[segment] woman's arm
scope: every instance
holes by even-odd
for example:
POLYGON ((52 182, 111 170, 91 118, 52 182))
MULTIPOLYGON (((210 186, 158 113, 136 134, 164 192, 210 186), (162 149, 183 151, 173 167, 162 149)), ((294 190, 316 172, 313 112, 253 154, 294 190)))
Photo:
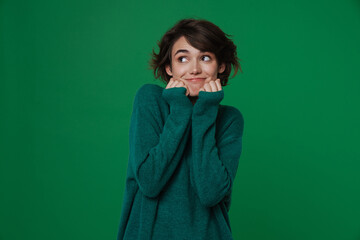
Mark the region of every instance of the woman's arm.
POLYGON ((160 89, 152 89, 157 86, 150 84, 145 84, 137 93, 135 99, 130 128, 130 163, 141 192, 148 197, 152 198, 157 197, 174 172, 182 157, 190 131, 190 121, 193 107, 190 101, 185 95, 186 88, 183 87, 164 89, 161 96, 163 99, 156 98, 152 92, 160 89), (170 109, 170 113, 165 122, 162 122, 161 114, 158 101, 165 101, 169 104, 170 109))
POLYGON ((202 204, 208 207, 214 206, 231 193, 232 184, 235 177, 242 148, 242 137, 244 121, 240 112, 235 108, 231 108, 231 113, 229 118, 230 122, 227 123, 227 128, 221 135, 217 137, 218 142, 216 142, 215 134, 216 126, 216 120, 220 102, 223 98, 224 94, 223 90, 215 92, 208 92, 200 91, 199 98, 194 106, 192 117, 192 137, 193 161, 190 169, 192 184, 202 204))

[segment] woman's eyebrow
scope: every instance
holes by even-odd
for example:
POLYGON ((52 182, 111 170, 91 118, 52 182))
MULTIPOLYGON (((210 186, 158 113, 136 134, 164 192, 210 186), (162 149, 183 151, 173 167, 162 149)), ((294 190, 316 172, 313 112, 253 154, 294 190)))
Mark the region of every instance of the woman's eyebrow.
POLYGON ((184 53, 189 53, 189 51, 185 49, 180 49, 178 50, 177 50, 175 54, 174 55, 174 56, 179 53, 183 52, 184 53))

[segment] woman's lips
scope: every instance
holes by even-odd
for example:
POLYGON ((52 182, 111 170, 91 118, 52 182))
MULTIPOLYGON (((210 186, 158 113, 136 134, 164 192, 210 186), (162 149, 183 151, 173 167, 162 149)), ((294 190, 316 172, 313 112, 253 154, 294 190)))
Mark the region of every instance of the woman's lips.
POLYGON ((186 79, 187 81, 194 82, 204 81, 206 78, 189 78, 191 79, 186 79))

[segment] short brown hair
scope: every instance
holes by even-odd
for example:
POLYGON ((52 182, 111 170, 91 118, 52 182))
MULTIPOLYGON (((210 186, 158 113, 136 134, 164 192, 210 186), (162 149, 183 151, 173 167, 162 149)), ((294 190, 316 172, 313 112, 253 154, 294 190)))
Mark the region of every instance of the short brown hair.
POLYGON ((232 36, 225 33, 216 25, 206 20, 201 19, 199 20, 190 18, 178 21, 171 29, 167 31, 158 44, 160 53, 156 54, 154 48, 151 55, 150 66, 154 73, 155 79, 159 78, 167 84, 171 77, 167 74, 165 69, 166 65, 171 65, 171 53, 173 45, 180 37, 184 36, 189 43, 190 44, 201 51, 206 51, 214 53, 219 65, 224 63, 226 67, 223 73, 218 74, 222 86, 226 86, 232 69, 234 67, 234 73, 232 77, 234 77, 238 71, 238 68, 242 72, 238 57, 237 56, 236 46, 230 38, 232 36))

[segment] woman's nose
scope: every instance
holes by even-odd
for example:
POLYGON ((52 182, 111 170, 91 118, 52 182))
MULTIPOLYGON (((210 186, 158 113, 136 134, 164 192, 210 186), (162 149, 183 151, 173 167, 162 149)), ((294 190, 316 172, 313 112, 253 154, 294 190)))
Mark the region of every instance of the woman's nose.
POLYGON ((197 74, 201 73, 201 66, 199 62, 197 61, 193 61, 192 65, 191 66, 191 73, 193 74, 197 74))

